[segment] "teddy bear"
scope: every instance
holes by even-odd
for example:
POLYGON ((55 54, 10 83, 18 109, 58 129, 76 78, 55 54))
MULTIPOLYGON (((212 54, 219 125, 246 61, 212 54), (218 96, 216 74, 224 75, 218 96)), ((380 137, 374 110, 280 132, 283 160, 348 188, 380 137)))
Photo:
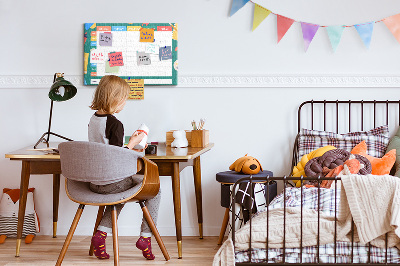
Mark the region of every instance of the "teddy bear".
POLYGON ((174 141, 171 143, 171 147, 181 148, 188 147, 188 141, 186 138, 186 134, 185 130, 177 130, 173 132, 174 141))
MULTIPOLYGON (((19 209, 19 205, 20 189, 15 189, 3 188, 3 194, 0 201, 0 244, 4 243, 5 239, 8 237, 16 237, 17 235, 18 213, 19 209)), ((33 193, 36 188, 30 188, 28 189, 26 206, 23 229, 22 236, 24 236, 27 244, 31 243, 34 237, 39 230, 39 221, 35 211, 34 204, 34 200, 33 193)))

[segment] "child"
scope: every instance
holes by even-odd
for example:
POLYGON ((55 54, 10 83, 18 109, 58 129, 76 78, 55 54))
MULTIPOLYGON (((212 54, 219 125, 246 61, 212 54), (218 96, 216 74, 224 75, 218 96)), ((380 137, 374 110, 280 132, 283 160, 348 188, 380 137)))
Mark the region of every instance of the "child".
MULTIPOLYGON (((96 111, 91 118, 88 127, 88 137, 90 141, 108 144, 122 147, 124 142, 124 130, 123 125, 113 114, 118 113, 124 108, 130 89, 129 85, 121 78, 113 75, 107 75, 102 78, 95 91, 93 101, 90 108, 96 111)), ((94 252, 97 258, 102 259, 108 259, 110 255, 106 254, 105 241, 108 233, 112 233, 111 208, 107 206, 97 231, 91 240, 94 247, 94 252)), ((105 194, 118 193, 131 188, 137 184, 130 176, 121 180, 115 181, 111 183, 97 182, 90 183, 90 189, 97 193, 105 194)), ((151 231, 143 216, 140 238, 136 241, 136 247, 142 251, 144 257, 149 260, 153 260, 156 257, 152 254, 151 245, 151 231)), ((160 190, 155 197, 146 201, 146 205, 155 223, 157 223, 158 212, 161 195, 160 190)), ((125 148, 131 149, 143 139, 145 133, 136 131, 131 136, 129 142, 125 148)), ((123 203, 116 206, 118 216, 123 207, 123 203)), ((135 150, 142 153, 145 150, 135 150)))

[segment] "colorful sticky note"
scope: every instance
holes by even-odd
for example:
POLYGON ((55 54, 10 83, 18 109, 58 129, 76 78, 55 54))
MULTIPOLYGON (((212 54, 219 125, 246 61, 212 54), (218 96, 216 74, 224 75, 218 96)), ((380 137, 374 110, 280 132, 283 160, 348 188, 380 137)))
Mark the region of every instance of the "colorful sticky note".
POLYGON ((140 42, 154 42, 154 29, 152 28, 142 28, 140 31, 140 42))
POLYGON ((99 45, 102 46, 112 46, 112 33, 100 33, 99 36, 99 45))
POLYGON ((118 66, 122 66, 124 65, 123 60, 122 52, 113 52, 108 54, 109 58, 109 63, 110 67, 118 66))
POLYGON ((108 62, 107 64, 106 62, 105 67, 105 72, 108 73, 118 73, 120 68, 121 67, 117 66, 111 67, 108 62))
POLYGON ((129 79, 125 81, 129 84, 129 85, 131 89, 129 94, 129 98, 127 99, 134 99, 139 100, 144 99, 144 79, 129 79))
POLYGON ((151 44, 147 44, 145 50, 146 53, 151 53, 156 54, 158 49, 158 45, 150 43, 151 44))
POLYGON ((142 52, 137 52, 137 62, 138 66, 143 65, 150 65, 151 63, 150 54, 149 54, 142 52))
POLYGON ((165 60, 172 59, 172 53, 171 46, 163 46, 165 47, 160 47, 159 50, 159 59, 160 61, 165 60))
POLYGON ((96 49, 92 49, 94 50, 91 50, 90 55, 90 62, 93 63, 101 63, 105 61, 105 53, 102 51, 96 49))

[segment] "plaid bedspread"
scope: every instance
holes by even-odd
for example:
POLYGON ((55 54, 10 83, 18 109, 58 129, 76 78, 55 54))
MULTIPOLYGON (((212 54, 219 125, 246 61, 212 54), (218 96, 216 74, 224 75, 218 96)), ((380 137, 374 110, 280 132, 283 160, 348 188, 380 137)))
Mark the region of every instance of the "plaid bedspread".
MULTIPOLYGON (((319 246, 319 257, 318 255, 318 246, 303 247, 303 253, 301 258, 300 253, 300 248, 286 248, 285 253, 285 262, 292 263, 314 263, 318 262, 323 263, 367 263, 369 250, 370 252, 370 263, 385 263, 386 253, 384 249, 359 243, 354 243, 353 250, 353 261, 351 261, 352 247, 352 242, 342 242, 338 241, 336 244, 336 258, 335 255, 335 246, 333 243, 319 246)), ((301 198, 301 188, 286 188, 284 193, 279 194, 270 204, 267 209, 283 208, 285 202, 287 207, 300 207, 303 202, 303 208, 313 209, 318 211, 318 192, 320 194, 319 205, 320 212, 330 216, 335 216, 335 197, 336 199, 336 206, 339 206, 340 196, 340 183, 338 180, 337 189, 327 189, 321 188, 319 192, 317 187, 307 188, 303 187, 303 198, 301 198)), ((250 253, 249 250, 239 251, 235 250, 236 262, 249 262, 251 252, 251 262, 267 262, 267 254, 266 249, 252 249, 250 253)), ((283 262, 283 249, 269 249, 268 254, 268 262, 274 263, 283 262)), ((400 263, 400 251, 396 248, 388 248, 387 259, 387 263, 400 263)))
MULTIPOLYGON (((354 243, 353 252, 353 261, 351 261, 351 242, 337 242, 336 247, 336 257, 334 251, 335 249, 334 244, 329 244, 320 246, 319 253, 319 261, 317 254, 317 246, 303 247, 302 259, 300 256, 300 248, 286 248, 285 258, 285 262, 290 263, 351 263, 368 263, 368 253, 369 249, 368 245, 364 245, 359 243, 354 243)), ((370 263, 385 263, 385 249, 370 246, 370 263)), ((283 249, 269 249, 268 256, 268 263, 279 263, 283 262, 283 249)), ((251 262, 257 263, 262 262, 266 262, 266 249, 252 249, 251 254, 251 262)), ((400 263, 400 257, 399 250, 395 248, 388 248, 387 263, 400 263)), ((248 251, 240 251, 235 253, 236 257, 236 262, 250 262, 250 255, 248 251)))
MULTIPOLYGON (((336 215, 335 214, 335 197, 336 199, 336 206, 339 206, 340 198, 340 190, 341 186, 340 181, 337 181, 337 189, 330 189, 320 188, 319 192, 318 191, 318 188, 314 187, 307 188, 303 186, 303 199, 301 196, 301 188, 289 187, 285 189, 285 195, 283 192, 276 197, 273 200, 268 207, 268 209, 283 208, 285 202, 287 207, 301 207, 301 203, 303 204, 303 208, 312 209, 318 211, 318 193, 320 193, 319 206, 319 211, 324 214, 332 216, 336 215)), ((331 188, 335 188, 335 183, 333 183, 331 188)))

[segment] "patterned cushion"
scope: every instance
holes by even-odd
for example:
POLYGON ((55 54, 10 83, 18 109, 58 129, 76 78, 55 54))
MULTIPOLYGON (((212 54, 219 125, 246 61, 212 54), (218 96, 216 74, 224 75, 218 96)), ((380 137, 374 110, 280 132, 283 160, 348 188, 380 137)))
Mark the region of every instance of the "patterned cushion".
POLYGON ((389 130, 387 124, 367 131, 357 132, 351 132, 344 134, 339 134, 331 132, 321 131, 316 130, 302 129, 298 135, 297 144, 297 161, 305 154, 307 154, 316 149, 324 146, 331 145, 339 149, 343 149, 349 151, 355 146, 362 141, 365 140, 367 144, 369 155, 381 158, 385 153, 389 140, 389 130))

